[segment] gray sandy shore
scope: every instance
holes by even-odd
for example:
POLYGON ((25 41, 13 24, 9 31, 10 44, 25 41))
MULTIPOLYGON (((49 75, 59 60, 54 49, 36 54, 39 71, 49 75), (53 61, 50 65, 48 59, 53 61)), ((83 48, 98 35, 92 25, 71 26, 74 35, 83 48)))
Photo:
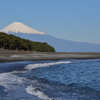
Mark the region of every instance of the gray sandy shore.
POLYGON ((46 60, 53 60, 68 59, 99 59, 100 57, 100 53, 94 53, 90 52, 92 53, 88 52, 78 53, 64 52, 29 52, 21 51, 17 51, 3 50, 1 48, 0 53, 0 62, 8 62, 23 61, 31 61, 46 60))

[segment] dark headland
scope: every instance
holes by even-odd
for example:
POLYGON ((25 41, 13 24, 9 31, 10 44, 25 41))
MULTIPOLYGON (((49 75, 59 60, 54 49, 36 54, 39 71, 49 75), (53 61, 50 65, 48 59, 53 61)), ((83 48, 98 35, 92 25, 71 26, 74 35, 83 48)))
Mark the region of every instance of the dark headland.
POLYGON ((27 51, 18 51, 8 50, 0 49, 0 60, 1 64, 3 62, 9 62, 24 61, 31 61, 46 60, 54 60, 69 59, 99 59, 100 57, 100 53, 95 53, 97 52, 93 53, 95 52, 80 52, 82 53, 76 52, 41 52, 27 51))

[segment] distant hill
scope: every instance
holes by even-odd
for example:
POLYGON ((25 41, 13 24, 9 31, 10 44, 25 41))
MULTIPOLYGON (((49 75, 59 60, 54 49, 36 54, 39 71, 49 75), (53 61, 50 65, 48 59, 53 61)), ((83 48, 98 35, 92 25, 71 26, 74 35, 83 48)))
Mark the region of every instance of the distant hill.
POLYGON ((45 42, 54 47, 57 53, 58 52, 100 52, 100 44, 95 44, 83 42, 77 42, 61 39, 57 38, 50 35, 46 34, 42 32, 40 32, 27 26, 22 23, 18 22, 15 22, 9 25, 0 31, 7 32, 8 34, 12 34, 22 38, 31 40, 32 41, 41 42, 45 42))
POLYGON ((55 49, 51 46, 46 43, 36 42, 35 42, 25 39, 15 36, 11 34, 9 35, 3 32, 0 32, 0 48, 11 50, 18 50, 31 51, 46 52, 55 52, 55 49))

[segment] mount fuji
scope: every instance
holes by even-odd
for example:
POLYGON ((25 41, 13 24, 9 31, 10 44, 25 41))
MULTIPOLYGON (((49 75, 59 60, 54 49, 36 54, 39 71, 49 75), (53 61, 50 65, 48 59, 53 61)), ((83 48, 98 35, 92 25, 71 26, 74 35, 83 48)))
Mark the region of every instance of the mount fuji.
POLYGON ((27 26, 20 22, 15 22, 9 25, 0 31, 2 31, 8 33, 22 33, 35 34, 45 34, 42 32, 40 32, 34 29, 27 26))
POLYGON ((1 32, 5 32, 6 33, 15 35, 22 38, 28 39, 32 41, 41 42, 46 42, 55 48, 56 52, 69 52, 67 51, 74 52, 100 52, 100 44, 96 44, 81 42, 77 42, 61 39, 57 38, 52 36, 48 34, 46 34, 43 32, 41 32, 27 26, 20 22, 15 22, 9 25, 3 29, 2 28, 1 32))

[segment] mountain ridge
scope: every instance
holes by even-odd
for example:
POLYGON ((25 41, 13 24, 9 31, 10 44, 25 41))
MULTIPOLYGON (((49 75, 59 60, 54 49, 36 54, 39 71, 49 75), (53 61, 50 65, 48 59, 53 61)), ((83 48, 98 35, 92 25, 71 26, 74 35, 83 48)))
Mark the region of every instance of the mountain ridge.
POLYGON ((28 39, 32 41, 41 42, 47 42, 47 43, 55 48, 56 52, 100 52, 100 44, 95 44, 83 42, 76 42, 68 40, 60 39, 47 34, 48 35, 34 34, 29 34, 17 33, 19 34, 14 33, 12 34, 22 38, 28 39))

